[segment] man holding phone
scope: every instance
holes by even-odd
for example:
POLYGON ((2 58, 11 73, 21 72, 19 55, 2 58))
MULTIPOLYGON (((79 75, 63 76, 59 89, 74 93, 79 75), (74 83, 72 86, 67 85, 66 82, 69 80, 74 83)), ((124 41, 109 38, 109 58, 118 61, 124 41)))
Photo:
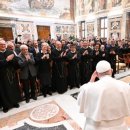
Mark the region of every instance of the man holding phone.
POLYGON ((125 117, 130 115, 130 88, 128 84, 122 81, 117 80, 111 77, 112 75, 112 70, 110 65, 108 61, 103 60, 103 61, 98 62, 96 66, 96 70, 92 75, 91 79, 89 83, 83 85, 81 88, 80 94, 78 96, 78 103, 80 107, 80 112, 84 114, 86 118, 86 122, 84 128, 84 130, 128 130, 128 129, 124 121, 124 119, 125 117), (100 80, 96 81, 95 80, 97 76, 99 79, 100 80))

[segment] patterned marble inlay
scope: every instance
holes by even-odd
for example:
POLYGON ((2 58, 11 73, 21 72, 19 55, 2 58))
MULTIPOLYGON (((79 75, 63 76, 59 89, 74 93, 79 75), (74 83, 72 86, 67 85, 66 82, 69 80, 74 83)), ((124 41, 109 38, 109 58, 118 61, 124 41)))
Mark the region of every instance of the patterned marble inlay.
POLYGON ((42 121, 47 120, 53 117, 58 114, 59 110, 59 107, 55 104, 44 104, 42 105, 37 107, 33 109, 30 115, 30 118, 33 120, 38 121, 42 121))

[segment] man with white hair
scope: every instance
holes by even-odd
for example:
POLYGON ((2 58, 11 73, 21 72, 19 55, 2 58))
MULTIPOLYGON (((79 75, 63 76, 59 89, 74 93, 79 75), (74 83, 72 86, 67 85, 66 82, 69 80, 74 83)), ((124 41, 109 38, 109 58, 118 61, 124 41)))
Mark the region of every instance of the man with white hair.
POLYGON ((0 39, 0 102, 1 100, 0 104, 1 104, 3 108, 3 112, 8 112, 9 109, 14 107, 16 108, 20 107, 19 106, 18 102, 20 101, 20 92, 18 88, 17 83, 16 75, 15 75, 17 63, 18 63, 16 58, 12 51, 7 50, 6 47, 6 42, 4 40, 0 39))
POLYGON ((52 95, 51 90, 50 92, 51 84, 51 53, 49 49, 48 51, 49 46, 48 43, 42 43, 42 48, 41 52, 38 53, 36 57, 36 61, 38 65, 38 77, 40 81, 40 83, 41 91, 44 97, 48 96, 47 95, 47 94, 52 95))
POLYGON ((64 57, 64 52, 62 48, 62 45, 60 41, 57 41, 56 43, 56 47, 52 52, 52 58, 53 62, 52 69, 52 88, 55 92, 56 91, 61 94, 65 92, 66 90, 67 92, 67 86, 65 74, 65 70, 64 57))
POLYGON ((86 122, 85 125, 84 130, 126 130, 128 129, 124 121, 124 117, 129 116, 130 114, 130 88, 128 84, 122 81, 117 80, 111 77, 112 73, 112 70, 110 64, 106 61, 104 60, 97 63, 96 70, 93 74, 89 83, 82 86, 81 89, 80 93, 78 97, 78 103, 80 107, 80 112, 84 114, 86 118, 86 122), (94 82, 96 77, 100 78, 99 79, 99 81, 94 82))
POLYGON ((19 54, 18 49, 16 52, 15 48, 15 44, 11 41, 8 41, 7 44, 7 49, 13 51, 14 55, 17 56, 18 56, 18 52, 19 54))
POLYGON ((26 102, 27 104, 30 100, 30 96, 29 89, 30 88, 31 88, 31 97, 35 100, 37 100, 36 94, 35 93, 36 87, 35 83, 36 85, 36 76, 37 74, 35 66, 35 61, 33 55, 33 54, 28 52, 28 46, 26 45, 22 45, 20 46, 21 54, 20 52, 19 57, 22 59, 20 60, 19 61, 19 65, 21 66, 20 77, 23 87, 23 90, 25 94, 26 102), (29 88, 29 84, 30 86, 29 88))

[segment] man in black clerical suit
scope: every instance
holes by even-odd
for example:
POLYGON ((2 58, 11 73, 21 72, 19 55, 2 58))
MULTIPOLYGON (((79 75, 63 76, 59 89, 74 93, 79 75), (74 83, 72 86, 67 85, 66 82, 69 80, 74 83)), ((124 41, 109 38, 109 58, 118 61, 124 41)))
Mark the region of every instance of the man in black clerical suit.
POLYGON ((111 66, 113 70, 112 76, 113 78, 116 72, 116 59, 117 51, 117 47, 115 43, 115 41, 111 41, 111 45, 108 51, 108 60, 111 65, 111 66))
POLYGON ((13 52, 9 50, 6 50, 6 42, 4 40, 0 40, 0 98, 1 104, 3 108, 3 112, 8 112, 9 109, 14 107, 18 108, 19 106, 18 102, 20 101, 20 92, 17 86, 17 82, 15 81, 17 81, 15 73, 16 72, 15 68, 17 64, 17 58, 15 58, 15 56, 13 52))
POLYGON ((50 92, 51 84, 51 51, 47 50, 49 49, 49 47, 48 43, 42 43, 42 51, 38 53, 36 57, 36 61, 38 65, 38 75, 40 82, 41 90, 44 97, 48 96, 47 95, 47 94, 52 95, 51 90, 50 92))
POLYGON ((84 84, 88 82, 89 82, 90 78, 91 78, 92 70, 92 55, 93 51, 92 50, 89 46, 89 41, 84 41, 82 44, 82 46, 80 50, 81 57, 79 66, 80 68, 80 76, 81 82, 80 80, 82 86, 84 84))
POLYGON ((79 67, 80 55, 78 51, 76 49, 76 45, 72 43, 70 46, 70 51, 68 52, 66 58, 67 56, 68 64, 68 85, 70 85, 70 89, 74 88, 75 87, 79 88, 80 83, 79 72, 79 67))
POLYGON ((53 91, 57 91, 59 93, 65 93, 63 92, 67 91, 67 86, 65 74, 64 69, 65 71, 64 60, 64 51, 62 49, 62 45, 60 41, 57 41, 56 43, 56 47, 53 51, 52 49, 52 58, 53 62, 52 69, 52 87, 53 91))
POLYGON ((96 44, 93 51, 93 73, 95 69, 97 64, 101 59, 101 53, 100 48, 100 44, 96 44))
POLYGON ((101 56, 101 60, 106 60, 107 62, 108 58, 108 55, 106 50, 105 45, 101 45, 100 48, 101 56))

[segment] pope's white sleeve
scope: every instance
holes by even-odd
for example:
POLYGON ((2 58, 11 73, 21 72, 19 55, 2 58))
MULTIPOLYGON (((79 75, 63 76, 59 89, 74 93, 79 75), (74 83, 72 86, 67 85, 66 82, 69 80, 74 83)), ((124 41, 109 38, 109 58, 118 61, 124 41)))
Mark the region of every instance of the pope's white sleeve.
POLYGON ((81 86, 79 95, 78 96, 77 101, 80 108, 80 113, 84 113, 85 103, 87 96, 86 98, 87 95, 86 94, 87 88, 88 90, 88 85, 85 85, 81 86))

